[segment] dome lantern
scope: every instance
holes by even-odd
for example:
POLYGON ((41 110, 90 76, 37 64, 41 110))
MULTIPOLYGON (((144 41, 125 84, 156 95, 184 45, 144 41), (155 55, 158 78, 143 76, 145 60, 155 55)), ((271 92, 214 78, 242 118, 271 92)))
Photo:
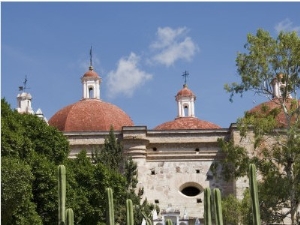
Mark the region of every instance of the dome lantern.
POLYGON ((175 99, 177 102, 178 114, 175 120, 166 122, 159 125, 154 128, 154 130, 168 130, 189 129, 217 129, 221 128, 217 125, 210 122, 198 119, 195 115, 195 104, 196 97, 194 93, 187 87, 186 80, 186 76, 189 74, 185 71, 183 75, 185 79, 185 82, 182 89, 179 91, 175 97, 175 99))
POLYGON ((101 79, 99 75, 93 70, 92 61, 92 48, 91 46, 90 53, 90 63, 89 70, 85 73, 81 79, 81 81, 83 85, 83 99, 99 99, 100 101, 100 87, 101 79))

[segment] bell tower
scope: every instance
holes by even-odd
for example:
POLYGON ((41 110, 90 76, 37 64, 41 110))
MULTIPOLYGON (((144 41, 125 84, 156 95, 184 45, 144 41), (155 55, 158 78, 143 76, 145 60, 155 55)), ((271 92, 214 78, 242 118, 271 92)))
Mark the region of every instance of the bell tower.
POLYGON ((17 111, 20 113, 27 113, 34 114, 34 112, 32 108, 31 103, 32 98, 31 94, 26 92, 27 76, 26 76, 22 86, 19 87, 20 94, 17 95, 17 105, 18 103, 17 111))
POLYGON ((100 87, 101 79, 99 75, 93 70, 92 61, 92 47, 90 50, 90 62, 89 71, 86 72, 81 79, 81 81, 83 85, 83 99, 99 99, 100 101, 100 87))
POLYGON ((178 92, 175 99, 176 99, 178 107, 178 116, 176 117, 195 117, 195 110, 194 103, 196 99, 196 97, 190 89, 188 89, 186 82, 186 77, 189 75, 187 71, 185 71, 182 76, 184 76, 185 82, 182 89, 178 92))

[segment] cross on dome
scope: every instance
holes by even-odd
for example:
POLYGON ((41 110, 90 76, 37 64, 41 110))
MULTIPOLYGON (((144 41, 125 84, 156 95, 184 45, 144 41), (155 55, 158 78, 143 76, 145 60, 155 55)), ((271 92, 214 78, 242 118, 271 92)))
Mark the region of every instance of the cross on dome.
POLYGON ((187 75, 188 77, 189 75, 188 71, 184 71, 182 75, 184 78, 184 85, 186 86, 187 79, 187 75))

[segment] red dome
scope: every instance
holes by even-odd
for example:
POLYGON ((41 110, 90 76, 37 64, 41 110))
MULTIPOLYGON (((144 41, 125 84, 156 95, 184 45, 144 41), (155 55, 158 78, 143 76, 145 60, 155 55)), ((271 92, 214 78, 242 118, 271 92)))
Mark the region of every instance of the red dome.
POLYGON ((48 124, 55 127, 59 130, 64 132, 77 131, 109 131, 112 125, 114 130, 121 130, 123 126, 133 126, 133 123, 130 117, 122 110, 116 106, 112 104, 108 103, 95 99, 84 99, 75 103, 65 107, 58 111, 49 121, 48 124))
POLYGON ((187 85, 184 85, 182 89, 177 93, 176 97, 196 97, 194 94, 191 90, 187 88, 187 85))
MULTIPOLYGON (((257 113, 263 116, 267 114, 272 110, 278 109, 279 111, 279 113, 276 118, 278 125, 278 127, 284 127, 287 125, 285 115, 281 106, 280 103, 279 99, 273 99, 273 100, 266 102, 260 104, 248 111, 251 113, 257 113)), ((296 105, 296 101, 293 101, 293 99, 288 99, 286 103, 287 109, 290 110, 292 106, 295 110, 296 105)), ((300 104, 300 101, 298 101, 298 104, 300 104)), ((297 116, 296 114, 295 116, 297 116)))
POLYGON ((179 117, 172 121, 166 122, 154 128, 156 130, 167 130, 186 129, 217 129, 221 128, 219 126, 209 122, 201 120, 197 118, 193 117, 179 117))
POLYGON ((90 66, 88 71, 82 76, 85 77, 94 77, 99 78, 99 75, 92 69, 94 68, 90 66))

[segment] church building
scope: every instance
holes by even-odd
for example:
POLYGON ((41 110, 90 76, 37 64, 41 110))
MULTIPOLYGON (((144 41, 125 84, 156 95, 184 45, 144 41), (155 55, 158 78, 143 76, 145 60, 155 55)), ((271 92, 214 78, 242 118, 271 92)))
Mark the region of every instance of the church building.
MULTIPOLYGON (((172 219, 173 223, 178 225, 199 224, 204 222, 204 188, 220 188, 223 196, 232 193, 241 198, 244 190, 248 185, 247 179, 241 179, 226 183, 220 176, 213 176, 211 165, 224 157, 220 152, 217 139, 230 139, 251 151, 252 145, 248 145, 253 137, 242 140, 234 123, 228 128, 222 128, 211 122, 202 120, 196 117, 195 107, 196 101, 196 96, 188 87, 186 83, 177 92, 175 98, 177 105, 177 118, 158 125, 153 129, 149 129, 145 126, 135 126, 129 115, 117 106, 101 100, 101 78, 90 65, 88 71, 81 77, 82 89, 82 99, 59 110, 50 118, 48 123, 64 133, 69 141, 70 147, 70 158, 74 158, 83 148, 91 155, 93 150, 104 144, 104 140, 108 135, 112 125, 116 136, 122 144, 125 153, 131 156, 138 166, 138 189, 143 190, 142 198, 147 198, 148 202, 158 205, 161 211, 157 214, 153 213, 153 221, 155 225, 164 225, 167 219, 172 219)), ((18 95, 19 109, 32 111, 30 102, 31 98, 26 92, 18 95)), ((273 105, 272 100, 269 104, 273 105)))

